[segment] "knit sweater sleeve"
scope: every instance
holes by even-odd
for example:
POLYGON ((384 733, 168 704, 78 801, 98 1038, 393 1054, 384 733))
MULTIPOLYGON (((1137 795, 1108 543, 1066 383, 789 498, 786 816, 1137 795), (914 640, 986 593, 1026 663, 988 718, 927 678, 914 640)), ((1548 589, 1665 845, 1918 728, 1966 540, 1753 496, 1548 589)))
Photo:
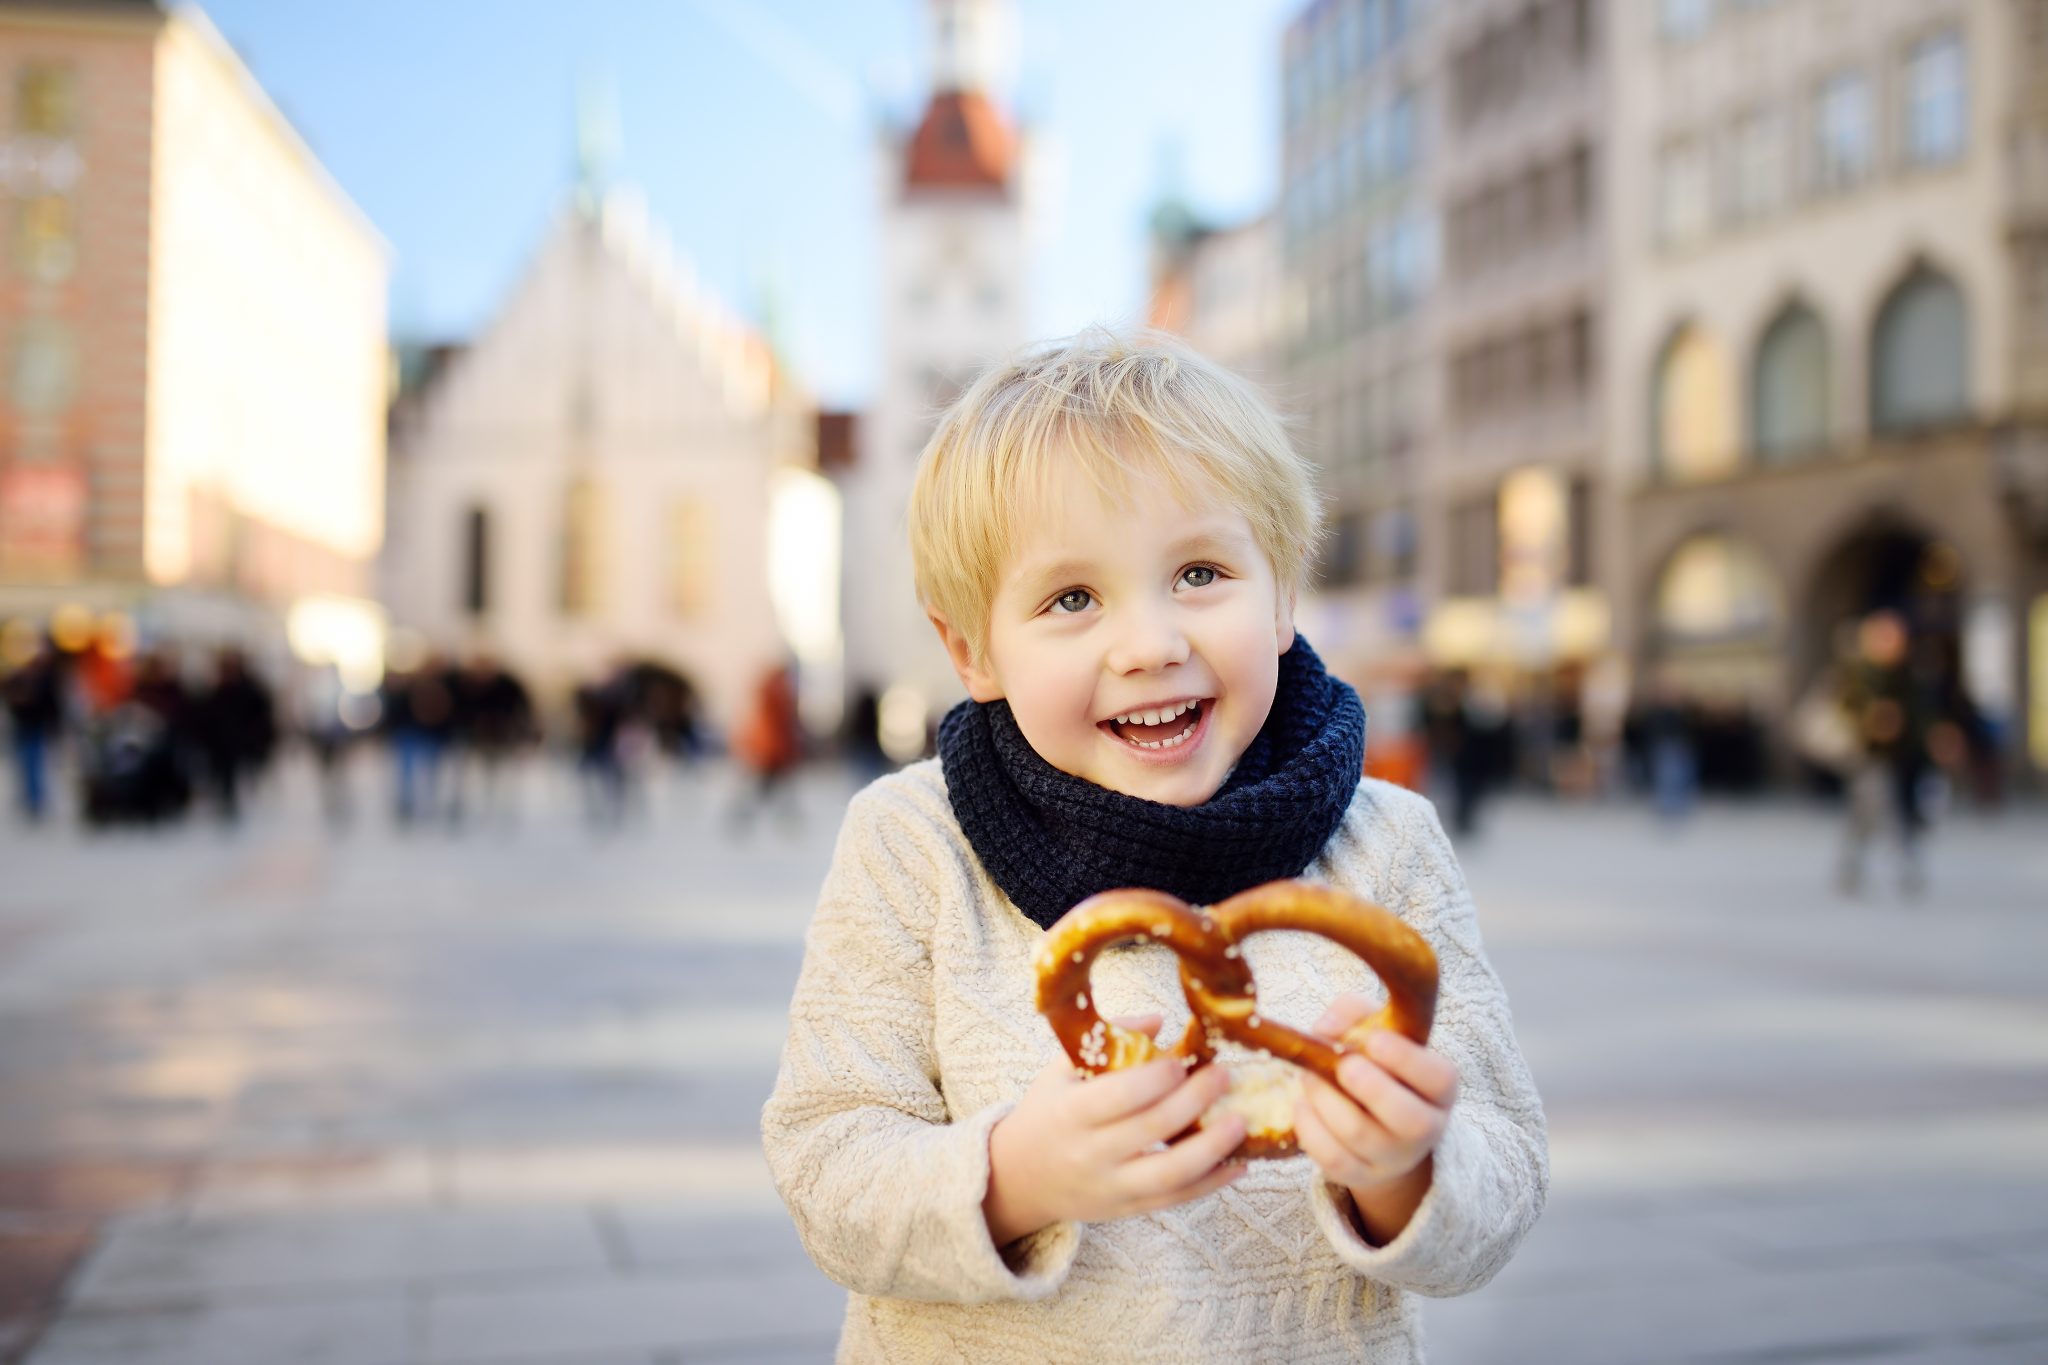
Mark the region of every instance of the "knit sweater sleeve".
POLYGON ((1056 1291, 1074 1257, 1079 1234, 1072 1224, 1056 1225, 999 1253, 981 1211, 989 1176, 988 1136, 1009 1102, 954 1119, 940 1088, 934 1040, 931 934, 941 895, 959 894, 939 869, 949 853, 943 835, 901 790, 886 781, 857 796, 846 818, 809 932, 776 1085, 763 1113, 764 1147, 774 1180, 808 1252, 827 1275, 852 1291, 872 1296, 956 1303, 1043 1298, 1056 1291))
POLYGON ((1430 940, 1438 955, 1441 975, 1438 1011, 1430 1045, 1457 1065, 1461 1087, 1445 1133, 1433 1156, 1432 1187, 1402 1232, 1382 1248, 1366 1242, 1352 1224, 1349 1192, 1312 1176, 1311 1198, 1318 1225, 1347 1264, 1380 1283, 1440 1298, 1481 1288, 1505 1263, 1542 1211, 1549 1182, 1548 1138, 1540 1101, 1516 1040, 1505 991, 1485 956, 1469 891, 1432 807, 1416 796, 1383 788, 1392 819, 1368 837, 1388 839, 1396 858, 1387 903, 1430 940))

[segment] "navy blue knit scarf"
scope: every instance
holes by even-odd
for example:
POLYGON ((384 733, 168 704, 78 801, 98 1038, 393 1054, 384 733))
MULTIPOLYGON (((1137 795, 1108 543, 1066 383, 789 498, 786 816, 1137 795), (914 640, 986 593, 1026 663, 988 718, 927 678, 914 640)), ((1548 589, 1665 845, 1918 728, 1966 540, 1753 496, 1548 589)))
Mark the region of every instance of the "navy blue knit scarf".
POLYGON ((1096 892, 1123 887, 1156 887, 1197 905, 1213 904, 1254 885, 1300 874, 1317 856, 1344 818, 1361 776, 1365 729, 1364 711, 1354 689, 1328 674, 1316 653, 1300 637, 1281 659, 1273 711, 1218 793, 1202 806, 1183 808, 1118 793, 1058 770, 1030 748, 1005 701, 961 703, 948 714, 940 727, 939 746, 949 797, 962 829, 994 881, 1030 919, 1047 928, 1075 904, 1096 892))

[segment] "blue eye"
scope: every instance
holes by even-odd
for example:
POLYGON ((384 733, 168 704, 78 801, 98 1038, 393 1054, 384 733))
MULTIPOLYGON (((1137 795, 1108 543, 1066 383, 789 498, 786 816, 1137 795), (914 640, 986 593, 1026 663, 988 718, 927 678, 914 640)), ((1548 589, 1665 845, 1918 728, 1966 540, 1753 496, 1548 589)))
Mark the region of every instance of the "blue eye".
POLYGON ((1093 600, 1092 595, 1087 590, 1073 589, 1062 593, 1054 601, 1052 609, 1063 614, 1071 614, 1084 611, 1093 600))
POLYGON ((1217 579, 1217 572, 1213 567, 1204 565, 1194 565, 1184 570, 1181 577, 1183 583, 1191 587, 1207 587, 1217 579))

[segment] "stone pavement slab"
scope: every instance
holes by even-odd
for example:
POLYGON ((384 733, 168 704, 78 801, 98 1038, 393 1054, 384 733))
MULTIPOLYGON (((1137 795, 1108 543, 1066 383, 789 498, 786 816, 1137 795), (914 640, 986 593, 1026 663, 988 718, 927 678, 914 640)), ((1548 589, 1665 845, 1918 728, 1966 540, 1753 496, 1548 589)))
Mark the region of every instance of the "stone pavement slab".
POLYGON ((608 1258, 597 1221, 584 1208, 560 1207, 543 1209, 360 1211, 199 1218, 145 1214, 121 1220, 88 1265, 72 1293, 71 1304, 85 1310, 218 1304, 286 1290, 307 1294, 379 1285, 396 1291, 460 1278, 577 1276, 604 1272, 608 1258))
POLYGON ((436 1289, 426 1294, 423 1361, 431 1365, 464 1365, 527 1354, 580 1356, 618 1349, 674 1349, 686 1355, 703 1348, 810 1350, 835 1342, 845 1306, 845 1293, 813 1269, 792 1267, 710 1271, 699 1267, 519 1289, 436 1289))
POLYGON ((390 1292, 371 1298, 264 1305, 214 1304, 166 1312, 67 1315, 44 1336, 30 1356, 31 1365, 261 1365, 407 1365, 414 1359, 410 1344, 411 1307, 404 1293, 390 1292))
POLYGON ((1462 1362, 1570 1360, 1575 1365, 1644 1365, 1657 1361, 1884 1359, 1893 1350, 1980 1345, 1988 1335, 2048 1343, 2048 1296, 1991 1281, 1932 1260, 1910 1265, 1804 1265, 1631 1283, 1623 1287, 1602 1283, 1492 1286, 1474 1296, 1427 1305, 1426 1324, 1431 1353, 1441 1360, 1462 1362))

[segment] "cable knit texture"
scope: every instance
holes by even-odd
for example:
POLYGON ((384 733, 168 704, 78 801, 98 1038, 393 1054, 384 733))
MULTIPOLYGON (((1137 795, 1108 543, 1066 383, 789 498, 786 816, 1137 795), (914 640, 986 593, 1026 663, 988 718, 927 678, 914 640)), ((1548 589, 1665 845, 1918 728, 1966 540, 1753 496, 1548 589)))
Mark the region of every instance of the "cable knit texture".
MULTIPOLYGON (((1032 954, 1042 933, 992 882, 954 819, 940 765, 933 759, 877 781, 853 800, 811 928, 777 1084, 763 1114, 764 1145, 776 1184, 813 1259, 851 1292, 839 1350, 841 1361, 1413 1362, 1423 1358, 1413 1293, 1443 1297, 1479 1288, 1499 1269, 1540 1213, 1549 1176, 1541 1105, 1516 1043, 1505 993, 1485 957, 1466 886, 1429 803, 1395 786, 1363 780, 1325 850, 1303 874, 1387 906, 1428 938, 1439 956, 1443 987, 1432 1044, 1459 1067, 1462 1091, 1435 1159, 1433 1187, 1407 1228, 1385 1248, 1367 1245, 1350 1226, 1347 1195, 1326 1185, 1307 1158, 1260 1162, 1227 1190, 1162 1212, 1097 1224, 1057 1224, 1000 1253, 980 1211, 988 1180, 988 1133, 1060 1048, 1033 1004, 1032 954)), ((1271 1013, 1306 1027, 1341 990, 1384 995, 1369 970, 1337 945, 1307 934, 1268 933, 1249 939, 1244 950, 1271 1013)), ((1104 1013, 1161 1012, 1173 1037, 1186 1014, 1171 954, 1153 944, 1106 952, 1093 971, 1104 1013)))
POLYGON ((955 816, 995 883, 1034 922, 1049 929, 1070 907, 1098 892, 1136 885, 1168 892, 1194 904, 1215 904, 1242 890, 1298 874, 1315 859, 1346 814, 1362 764, 1367 720, 1354 689, 1329 674, 1307 641, 1298 637, 1279 662, 1276 696, 1270 714, 1214 798, 1187 809, 1116 792, 1057 769, 1029 746, 1006 702, 963 702, 948 714, 940 730, 941 761, 955 816))

